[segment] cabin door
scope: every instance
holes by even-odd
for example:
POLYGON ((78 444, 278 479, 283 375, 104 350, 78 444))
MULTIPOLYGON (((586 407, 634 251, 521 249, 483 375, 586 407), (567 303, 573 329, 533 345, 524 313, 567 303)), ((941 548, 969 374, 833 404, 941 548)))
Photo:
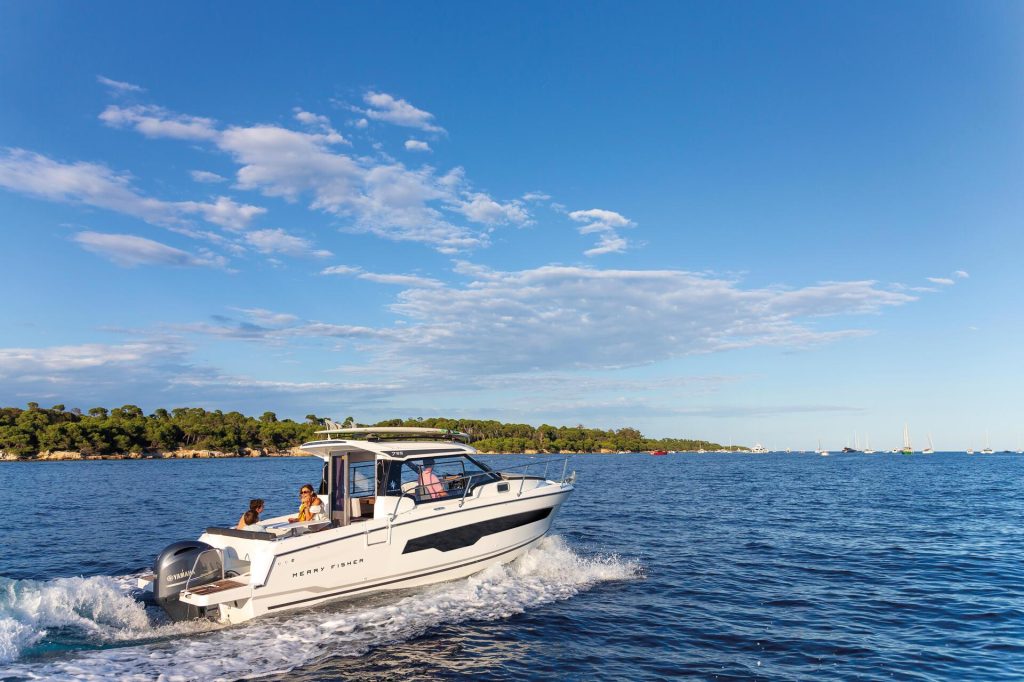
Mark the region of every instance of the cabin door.
POLYGON ((329 467, 330 479, 329 483, 331 510, 331 522, 337 526, 344 526, 349 524, 350 520, 347 491, 348 487, 347 475, 348 471, 348 454, 331 454, 329 467))

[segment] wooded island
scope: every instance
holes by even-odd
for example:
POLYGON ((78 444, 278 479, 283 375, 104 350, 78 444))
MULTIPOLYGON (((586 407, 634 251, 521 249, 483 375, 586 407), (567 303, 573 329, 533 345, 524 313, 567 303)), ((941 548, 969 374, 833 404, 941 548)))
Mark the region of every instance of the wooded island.
MULTIPOLYGON (((190 456, 198 451, 210 456, 258 456, 288 453, 300 444, 315 439, 315 431, 323 429, 322 418, 310 413, 303 422, 277 418, 274 412, 264 412, 258 419, 236 412, 208 411, 202 408, 158 409, 148 416, 134 404, 111 409, 96 406, 85 412, 58 404, 48 409, 29 402, 26 409, 11 407, 0 408, 0 458, 11 460, 141 457, 148 456, 190 456)), ((484 453, 635 452, 654 450, 718 450, 722 446, 707 441, 678 438, 650 439, 632 427, 610 430, 547 425, 507 424, 492 420, 439 418, 393 419, 371 424, 358 424, 349 416, 342 426, 415 426, 456 430, 470 434, 472 446, 484 453)))

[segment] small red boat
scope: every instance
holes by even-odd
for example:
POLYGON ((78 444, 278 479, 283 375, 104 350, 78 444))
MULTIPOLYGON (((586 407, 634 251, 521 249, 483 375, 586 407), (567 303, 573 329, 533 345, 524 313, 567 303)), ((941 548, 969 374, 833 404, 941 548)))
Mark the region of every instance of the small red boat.
POLYGON ((663 456, 668 454, 668 451, 664 450, 654 450, 649 452, 651 453, 649 454, 656 456, 663 456))

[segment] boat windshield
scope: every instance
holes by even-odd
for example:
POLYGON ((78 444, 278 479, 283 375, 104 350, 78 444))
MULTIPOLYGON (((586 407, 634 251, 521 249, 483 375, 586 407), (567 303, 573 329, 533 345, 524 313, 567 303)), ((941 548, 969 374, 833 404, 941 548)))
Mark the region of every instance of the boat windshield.
POLYGON ((395 461, 391 462, 389 467, 386 486, 387 494, 409 494, 418 501, 445 499, 455 496, 461 497, 478 485, 488 482, 499 480, 500 476, 485 465, 466 455, 460 456, 428 457, 411 458, 401 462, 395 461))

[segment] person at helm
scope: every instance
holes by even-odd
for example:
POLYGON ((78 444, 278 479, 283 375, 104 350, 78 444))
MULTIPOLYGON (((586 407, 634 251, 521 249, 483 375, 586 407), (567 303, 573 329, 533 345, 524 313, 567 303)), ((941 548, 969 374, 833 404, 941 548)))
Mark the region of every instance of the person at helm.
POLYGON ((429 458, 423 460, 423 465, 419 475, 419 486, 420 494, 435 499, 445 496, 446 492, 443 484, 436 474, 433 472, 434 460, 429 458))

